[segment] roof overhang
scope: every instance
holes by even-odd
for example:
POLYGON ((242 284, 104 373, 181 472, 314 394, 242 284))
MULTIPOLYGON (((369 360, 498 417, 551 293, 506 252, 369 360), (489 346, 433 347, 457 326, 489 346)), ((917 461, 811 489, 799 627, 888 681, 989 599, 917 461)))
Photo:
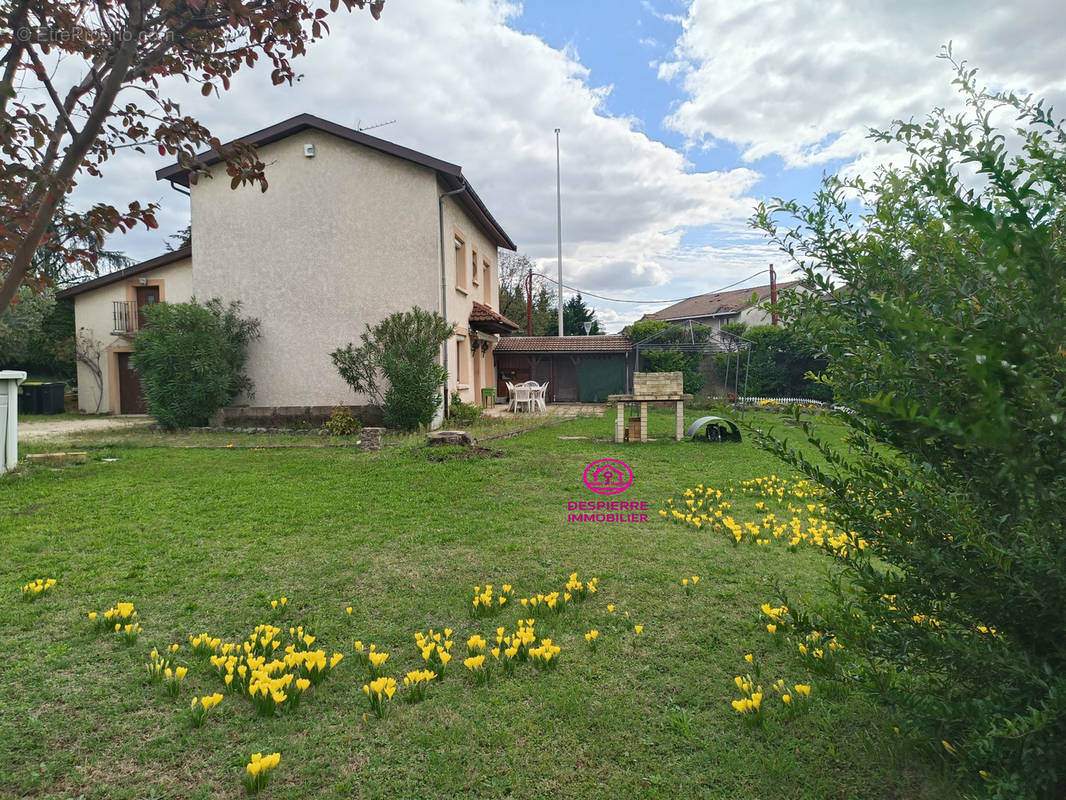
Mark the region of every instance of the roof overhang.
POLYGON ((470 317, 468 323, 470 328, 490 334, 507 334, 518 330, 519 326, 508 318, 496 312, 483 304, 474 301, 470 317))
POLYGON ((124 269, 94 278, 56 293, 56 299, 62 299, 71 297, 121 281, 160 267, 166 266, 191 257, 191 247, 186 246, 151 259, 131 266, 124 269))

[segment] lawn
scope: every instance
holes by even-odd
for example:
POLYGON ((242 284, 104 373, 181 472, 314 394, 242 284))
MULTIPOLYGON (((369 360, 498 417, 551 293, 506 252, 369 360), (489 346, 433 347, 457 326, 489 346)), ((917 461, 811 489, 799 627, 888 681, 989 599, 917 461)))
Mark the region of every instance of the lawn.
MULTIPOLYGON (((945 798, 955 794, 935 762, 896 743, 891 716, 843 683, 811 670, 782 632, 769 634, 760 604, 775 601, 775 583, 797 604, 824 600, 828 557, 809 545, 790 550, 784 540, 733 546, 725 535, 664 519, 657 511, 698 483, 729 491, 737 520, 760 519, 755 497, 740 494, 741 481, 781 472, 781 466, 751 445, 660 441, 616 446, 611 415, 554 425, 485 443, 488 452, 427 449, 409 436, 378 452, 227 435, 86 437, 90 463, 57 471, 39 467, 0 481, 0 627, 4 632, 0 717, 0 796, 237 798, 250 754, 281 752, 281 761, 263 797, 468 797, 945 798), (248 698, 229 693, 200 729, 189 726, 184 711, 193 697, 223 689, 211 665, 194 657, 187 637, 203 632, 239 643, 260 623, 304 627, 317 636, 314 646, 346 656, 321 685, 306 692, 297 710, 271 719, 256 715, 248 698), (494 642, 497 625, 512 633, 519 616, 536 619, 536 633, 561 647, 556 668, 538 671, 528 663, 479 687, 465 674, 466 639, 477 632, 494 642), (586 464, 600 458, 623 458, 634 471, 634 486, 619 498, 649 503, 648 523, 568 523, 567 502, 600 499, 581 483, 586 464), (422 704, 403 703, 402 675, 423 665, 413 634, 452 627, 456 659, 422 704), (356 639, 390 653, 386 672, 402 683, 387 719, 374 718, 363 690, 367 672, 355 656, 356 639), (105 610, 121 600, 135 603, 144 632, 133 646, 93 629, 86 612, 105 610), (560 590, 572 572, 598 580, 598 592, 560 613, 520 607, 519 598, 560 590), (147 681, 148 653, 180 641, 177 663, 191 668, 177 699, 147 681), (750 652, 766 687, 763 726, 750 725, 731 707, 750 652), (470 614, 475 585, 514 585, 515 600, 495 616, 478 620, 470 614), (777 679, 814 685, 808 711, 791 715, 768 688, 777 679), (58 585, 33 603, 20 601, 21 585, 37 577, 55 577, 58 585), (681 579, 700 576, 691 594, 682 591, 681 579), (599 647, 591 651, 584 636, 598 629, 599 647), (288 603, 275 611, 269 601, 285 596, 288 603)), ((652 435, 673 427, 665 413, 653 419, 652 435)))

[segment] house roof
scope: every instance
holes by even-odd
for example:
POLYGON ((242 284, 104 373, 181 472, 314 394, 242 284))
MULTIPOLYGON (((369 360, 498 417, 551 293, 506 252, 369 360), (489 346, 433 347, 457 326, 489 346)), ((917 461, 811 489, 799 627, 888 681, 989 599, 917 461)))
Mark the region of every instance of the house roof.
MULTIPOLYGON (((753 294, 757 295, 756 303, 761 303, 770 297, 770 285, 761 286, 707 294, 691 297, 656 312, 645 315, 641 320, 679 320, 739 313, 743 309, 752 305, 751 299, 753 294)), ((778 292, 799 285, 799 280, 777 284, 778 292)))
MULTIPOLYGON (((321 131, 337 137, 434 170, 447 192, 465 186, 466 192, 452 196, 464 209, 490 236, 496 245, 513 251, 518 248, 488 210, 484 203, 463 176, 461 167, 425 154, 306 113, 296 116, 236 140, 258 147, 278 141, 308 129, 321 131)), ((156 171, 156 180, 165 180, 188 187, 191 170, 177 163, 156 171)), ((222 158, 217 151, 211 150, 197 155, 196 159, 206 166, 221 162, 222 158)))
POLYGON ((508 318, 494 311, 485 305, 473 300, 473 307, 469 319, 469 324, 472 328, 486 332, 502 334, 517 331, 520 327, 508 318))
POLYGON ((100 276, 56 293, 56 297, 60 299, 70 297, 117 282, 125 280, 136 275, 186 259, 191 257, 191 247, 186 246, 115 272, 100 276))
POLYGON ((495 345, 495 352, 500 353, 624 353, 630 350, 630 340, 626 336, 619 334, 593 336, 537 337, 524 336, 503 338, 495 345))

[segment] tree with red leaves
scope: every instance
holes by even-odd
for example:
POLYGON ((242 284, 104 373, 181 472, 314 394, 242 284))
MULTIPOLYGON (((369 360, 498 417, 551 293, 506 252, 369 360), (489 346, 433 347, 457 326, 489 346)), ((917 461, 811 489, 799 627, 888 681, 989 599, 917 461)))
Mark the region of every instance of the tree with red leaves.
POLYGON ((328 34, 327 17, 339 9, 367 8, 377 20, 385 0, 329 0, 329 11, 303 0, 0 0, 0 262, 0 310, 10 306, 20 285, 48 286, 48 275, 34 272, 33 255, 43 245, 64 247, 66 261, 92 272, 105 235, 141 224, 154 229, 156 205, 131 202, 124 212, 103 203, 78 213, 61 203, 83 173, 99 177, 104 163, 120 148, 154 148, 192 170, 194 178, 207 172, 195 153, 211 148, 224 158, 233 187, 254 183, 266 190, 265 168, 252 147, 239 142, 226 146, 160 91, 165 79, 178 77, 199 84, 204 97, 228 89, 234 73, 263 59, 271 63, 273 84, 293 83, 292 59, 306 52, 306 45, 328 34), (68 247, 49 241, 49 230, 59 226, 79 233, 68 247))

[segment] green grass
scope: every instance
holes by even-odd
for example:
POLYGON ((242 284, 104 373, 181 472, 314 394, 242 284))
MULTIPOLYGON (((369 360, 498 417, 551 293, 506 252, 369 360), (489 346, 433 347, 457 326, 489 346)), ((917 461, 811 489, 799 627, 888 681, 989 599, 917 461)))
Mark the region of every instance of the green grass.
MULTIPOLYGON (((750 445, 677 443, 667 438, 641 445, 615 445, 612 413, 486 442, 487 454, 426 450, 415 437, 400 438, 377 454, 351 448, 294 446, 256 447, 266 437, 133 435, 84 439, 91 463, 58 471, 38 467, 0 481, 0 628, 5 632, 0 688, 0 795, 104 798, 239 797, 244 764, 251 753, 281 751, 282 761, 264 797, 471 797, 944 798, 955 792, 934 765, 894 749, 891 717, 842 683, 814 676, 814 701, 808 714, 788 718, 773 707, 763 729, 747 727, 729 705, 749 651, 760 661, 766 687, 778 677, 801 683, 811 678, 791 649, 766 633, 758 608, 778 582, 795 601, 822 599, 828 558, 810 548, 731 546, 723 536, 671 523, 656 513, 664 501, 699 483, 725 488, 782 468, 750 445), (220 682, 191 660, 186 637, 204 631, 237 642, 260 622, 311 625, 322 647, 347 654, 335 673, 290 716, 264 720, 240 697, 228 696, 199 730, 186 726, 180 713, 194 696, 219 689, 220 682), (514 677, 476 688, 461 674, 467 636, 513 626, 519 608, 476 622, 468 614, 473 585, 512 583, 518 596, 560 589, 572 571, 599 579, 600 593, 555 618, 537 612, 537 632, 563 646, 558 669, 539 675, 526 666, 514 677), (365 720, 364 675, 351 655, 355 638, 390 652, 390 676, 420 667, 413 632, 454 627, 457 657, 447 678, 418 706, 395 701, 388 720, 365 720), (590 460, 624 458, 636 476, 624 499, 649 503, 649 523, 612 525, 567 523, 567 501, 596 499, 580 479, 590 460), (193 667, 177 701, 145 683, 143 666, 150 648, 183 641, 179 662, 193 667), (91 630, 85 614, 122 600, 135 601, 145 631, 133 648, 91 630), (20 602, 20 586, 36 577, 57 577, 55 592, 32 603, 20 602), (592 627, 601 631, 598 651, 588 652, 583 634, 592 627), (687 598, 679 580, 694 573, 702 579, 687 598), (271 613, 270 598, 289 596, 283 616, 271 613)), ((670 416, 657 412, 650 432, 666 437, 673 427, 670 416)), ((753 501, 737 498, 737 517, 754 516, 753 501)))

